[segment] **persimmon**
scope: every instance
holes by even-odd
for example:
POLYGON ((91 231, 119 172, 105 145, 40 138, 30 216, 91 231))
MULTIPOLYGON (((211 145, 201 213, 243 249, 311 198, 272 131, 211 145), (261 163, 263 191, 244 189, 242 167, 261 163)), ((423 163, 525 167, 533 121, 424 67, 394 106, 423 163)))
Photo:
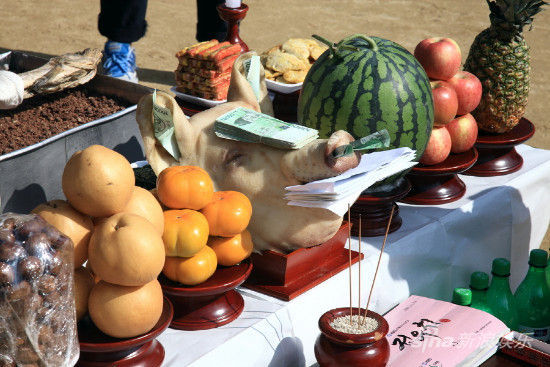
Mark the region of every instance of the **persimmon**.
POLYGON ((199 284, 205 281, 213 275, 217 266, 217 260, 215 252, 210 247, 206 246, 192 257, 185 258, 177 257, 166 257, 163 273, 167 278, 185 285, 194 285, 199 284))
POLYGON ((157 191, 159 200, 166 206, 173 209, 188 209, 199 210, 212 201, 214 190, 213 182, 207 172, 200 167, 192 166, 172 166, 163 170, 159 175, 157 181, 157 191))
POLYGON ((210 230, 210 235, 215 236, 228 237, 232 237, 244 231, 247 227, 252 214, 252 206, 248 198, 242 193, 234 191, 220 191, 214 193, 212 201, 201 210, 208 222, 210 230))
POLYGON ((246 230, 241 233, 233 237, 228 238, 226 237, 210 237, 208 244, 215 252, 219 264, 225 266, 232 266, 237 264, 249 257, 253 249, 253 244, 250 233, 246 230))
POLYGON ((165 246, 166 256, 190 257, 197 253, 206 246, 209 234, 209 225, 204 215, 197 211, 186 209, 181 210, 169 210, 164 212, 164 226, 163 241, 165 246))

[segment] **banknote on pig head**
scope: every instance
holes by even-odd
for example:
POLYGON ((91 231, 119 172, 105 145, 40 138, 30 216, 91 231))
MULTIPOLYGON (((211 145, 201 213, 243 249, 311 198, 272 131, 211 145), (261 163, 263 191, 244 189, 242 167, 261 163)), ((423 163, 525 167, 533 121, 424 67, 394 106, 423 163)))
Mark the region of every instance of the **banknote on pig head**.
POLYGON ((187 118, 173 98, 165 93, 157 92, 156 103, 172 112, 178 149, 181 155, 178 160, 174 159, 155 138, 152 117, 152 95, 145 96, 139 101, 136 118, 142 135, 147 160, 157 175, 166 167, 176 165, 193 165, 203 167, 210 175, 217 190, 232 190, 241 192, 249 198, 253 207, 253 213, 248 229, 251 233, 256 251, 267 249, 285 253, 297 249, 321 244, 333 236, 342 223, 343 218, 325 209, 289 206, 284 198, 285 186, 296 185, 334 176, 356 166, 359 162, 359 154, 336 158, 331 157, 333 150, 354 140, 350 134, 344 131, 337 131, 327 139, 318 139, 297 150, 283 150, 260 144, 240 142, 217 137, 213 131, 216 118, 237 107, 244 107, 272 115, 273 109, 266 90, 263 67, 261 71, 261 97, 259 102, 243 74, 242 63, 254 53, 240 55, 233 67, 227 102, 187 118))

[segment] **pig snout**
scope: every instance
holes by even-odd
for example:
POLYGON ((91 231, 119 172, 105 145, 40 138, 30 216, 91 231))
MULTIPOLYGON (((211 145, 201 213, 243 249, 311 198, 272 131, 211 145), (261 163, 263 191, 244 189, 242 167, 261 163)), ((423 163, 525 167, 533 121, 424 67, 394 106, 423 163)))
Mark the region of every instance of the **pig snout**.
POLYGON ((319 139, 310 143, 299 150, 287 153, 283 160, 283 168, 296 180, 302 182, 309 182, 335 176, 358 165, 360 157, 358 153, 354 153, 348 156, 336 158, 333 155, 333 151, 340 146, 349 144, 355 139, 348 133, 344 131, 337 131, 331 135, 329 139, 319 139))
POLYGON ((333 133, 328 139, 325 150, 325 161, 328 167, 338 174, 339 174, 357 166, 360 160, 360 154, 354 151, 351 155, 336 158, 332 155, 335 149, 341 146, 349 144, 355 140, 352 135, 345 131, 340 130, 333 133))

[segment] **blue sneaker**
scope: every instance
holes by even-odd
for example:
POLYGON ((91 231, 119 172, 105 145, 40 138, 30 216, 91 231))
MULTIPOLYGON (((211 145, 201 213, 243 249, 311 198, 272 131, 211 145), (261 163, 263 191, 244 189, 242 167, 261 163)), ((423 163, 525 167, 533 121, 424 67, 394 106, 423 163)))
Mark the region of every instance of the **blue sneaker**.
POLYGON ((103 67, 105 75, 137 83, 138 81, 136 70, 136 65, 134 48, 132 48, 130 44, 111 41, 106 41, 104 49, 104 56, 103 67))

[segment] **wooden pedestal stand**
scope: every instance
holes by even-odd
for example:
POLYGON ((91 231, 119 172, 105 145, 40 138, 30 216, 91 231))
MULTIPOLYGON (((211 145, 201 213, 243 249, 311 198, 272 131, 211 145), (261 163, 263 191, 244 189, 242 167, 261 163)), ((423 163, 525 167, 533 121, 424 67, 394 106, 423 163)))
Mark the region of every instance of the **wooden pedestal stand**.
POLYGON ((274 117, 287 122, 297 122, 297 110, 298 100, 301 90, 296 91, 291 93, 283 93, 276 91, 271 90, 268 92, 273 93, 274 98, 272 102, 273 106, 274 113, 274 117))
POLYGON ((226 324, 236 319, 242 312, 244 308, 244 301, 242 296, 234 289, 243 283, 250 274, 252 267, 251 261, 245 261, 238 265, 229 267, 219 267, 214 274, 205 282, 195 286, 185 286, 167 279, 161 273, 159 280, 164 293, 174 305, 174 317, 169 327, 182 330, 201 330, 215 328, 226 324))
POLYGON ((201 112, 209 108, 209 107, 204 106, 185 101, 182 100, 176 96, 175 98, 178 104, 182 109, 182 110, 186 116, 190 117, 197 113, 201 112))
POLYGON ((103 333, 87 318, 79 322, 78 327, 78 335, 80 347, 80 357, 76 365, 83 367, 105 367, 109 366, 130 367, 137 366, 160 367, 164 359, 165 353, 163 346, 154 339, 167 329, 173 317, 173 308, 169 300, 165 298, 162 313, 159 320, 152 330, 145 334, 137 337, 125 339, 119 339, 108 336, 103 333))
POLYGON ((228 23, 228 28, 227 35, 225 40, 230 42, 232 44, 239 44, 241 47, 241 52, 248 52, 249 49, 245 42, 240 38, 239 31, 239 26, 240 22, 244 19, 248 10, 248 6, 242 2, 241 7, 237 8, 229 8, 222 4, 217 7, 218 12, 221 19, 228 23))
POLYGON ((361 195, 351 208, 352 235, 357 237, 359 226, 359 215, 362 214, 362 235, 368 237, 384 235, 392 208, 395 206, 394 213, 390 227, 389 234, 400 228, 402 224, 402 219, 399 214, 399 208, 396 202, 400 200, 408 194, 411 189, 411 185, 405 178, 395 189, 383 195, 361 195))
POLYGON ((521 168, 523 164, 523 158, 515 151, 515 146, 520 144, 526 141, 534 135, 535 127, 529 120, 522 118, 517 126, 508 132, 500 134, 492 134, 480 131, 475 146, 479 153, 478 161, 468 170, 463 174, 483 177, 492 176, 504 175, 515 172, 521 168))
POLYGON ((458 154, 452 154, 442 163, 436 165, 428 166, 421 165, 414 167, 407 176, 413 186, 410 192, 402 201, 409 204, 426 205, 437 205, 452 202, 461 198, 466 193, 466 186, 457 174, 463 172, 472 166, 478 158, 477 149, 473 148, 466 152, 458 154))
MULTIPOLYGON (((329 241, 317 246, 296 250, 288 254, 282 254, 271 251, 265 251, 261 254, 252 253, 251 260, 254 265, 254 271, 244 284, 244 287, 266 294, 285 301, 289 301, 324 281, 348 267, 349 257, 348 251, 345 247, 348 233, 348 223, 344 223, 335 235, 329 241)), ((358 252, 352 251, 352 264, 357 262, 360 256, 358 252)))

